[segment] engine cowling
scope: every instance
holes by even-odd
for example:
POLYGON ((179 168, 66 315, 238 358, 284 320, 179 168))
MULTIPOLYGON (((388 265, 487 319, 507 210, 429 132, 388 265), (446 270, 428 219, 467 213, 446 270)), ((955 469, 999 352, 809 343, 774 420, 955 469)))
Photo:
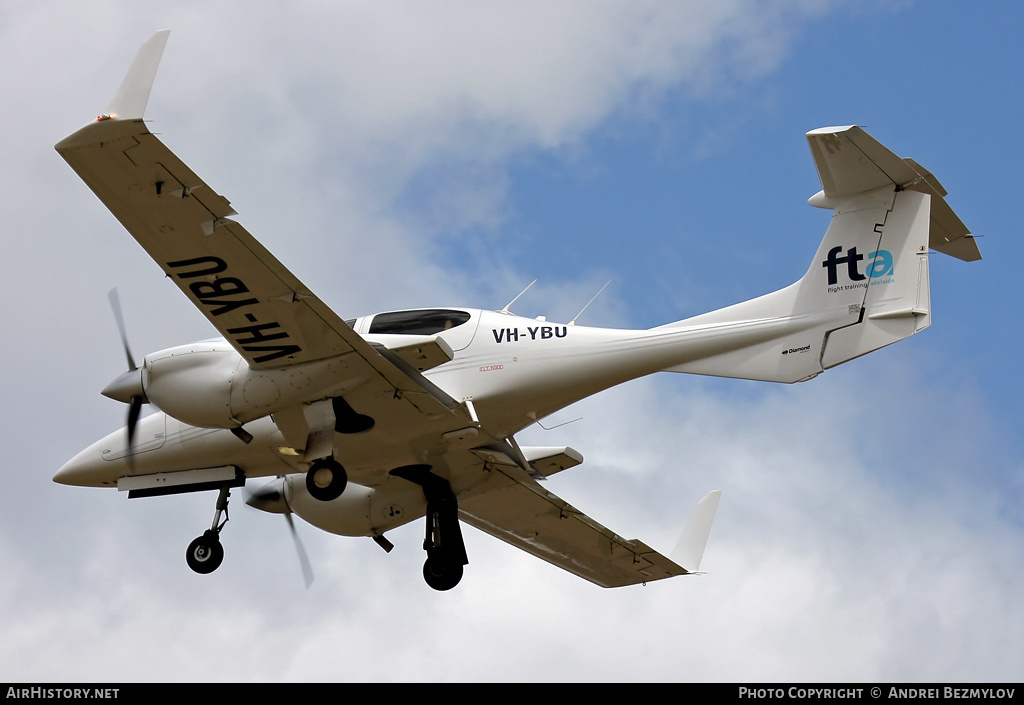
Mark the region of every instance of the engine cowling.
POLYGON ((226 340, 213 340, 170 348, 146 356, 139 376, 133 371, 122 375, 104 390, 104 394, 123 401, 137 393, 140 381, 146 399, 162 411, 188 425, 209 428, 234 428, 272 413, 313 401, 341 396, 362 384, 366 378, 366 371, 360 366, 350 367, 350 362, 343 356, 282 368, 253 370, 226 340))
POLYGON ((347 536, 376 536, 424 515, 426 508, 426 502, 421 488, 415 484, 395 478, 389 478, 384 484, 374 488, 366 487, 350 482, 341 496, 331 501, 322 501, 312 498, 306 489, 304 475, 286 475, 283 483, 285 499, 289 508, 307 522, 327 532, 347 536))
POLYGON ((232 385, 240 365, 248 369, 240 355, 226 342, 212 341, 174 347, 147 355, 143 364, 143 382, 146 398, 163 412, 189 425, 211 428, 231 428, 241 425, 232 413, 231 402, 232 385))

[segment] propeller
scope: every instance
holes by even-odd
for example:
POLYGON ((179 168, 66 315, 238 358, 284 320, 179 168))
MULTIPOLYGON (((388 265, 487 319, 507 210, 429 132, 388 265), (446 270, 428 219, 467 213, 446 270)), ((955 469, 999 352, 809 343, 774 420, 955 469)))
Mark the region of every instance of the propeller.
POLYGON ((284 515, 289 526, 296 548, 301 567, 306 588, 308 589, 312 584, 314 577, 311 564, 295 527, 291 512, 290 511, 284 515))
POLYGON ((107 295, 117 324, 126 358, 128 369, 103 389, 100 393, 109 398, 128 404, 127 425, 127 460, 131 463, 135 432, 142 405, 147 402, 143 384, 143 370, 136 365, 130 349, 117 289, 113 288, 107 295))
POLYGON ((308 557, 296 529, 292 516, 292 512, 286 500, 284 489, 285 478, 280 476, 251 492, 246 488, 246 504, 266 512, 283 514, 288 524, 297 552, 307 590, 311 585, 314 579, 313 571, 308 557))

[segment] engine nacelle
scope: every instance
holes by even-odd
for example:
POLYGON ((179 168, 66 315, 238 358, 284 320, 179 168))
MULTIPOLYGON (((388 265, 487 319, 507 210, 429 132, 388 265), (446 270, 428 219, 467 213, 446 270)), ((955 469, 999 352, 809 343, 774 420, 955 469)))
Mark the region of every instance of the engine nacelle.
POLYGON ((300 473, 284 477, 284 492, 286 501, 290 509, 307 522, 327 532, 347 536, 378 536, 389 530, 424 516, 426 509, 426 502, 422 488, 410 482, 396 478, 390 479, 381 486, 370 488, 350 482, 341 496, 331 501, 320 501, 310 496, 305 485, 305 476, 300 473))
POLYGON ((230 428, 239 426, 241 422, 234 418, 231 407, 232 385, 238 368, 249 369, 241 357, 227 342, 209 341, 171 348, 148 355, 144 361, 143 385, 147 399, 162 411, 189 425, 210 428, 230 428))
MULTIPOLYGON (((253 370, 226 340, 213 340, 175 347, 147 355, 143 363, 142 386, 146 399, 162 411, 188 425, 209 428, 233 428, 284 409, 317 400, 343 395, 366 381, 366 372, 360 365, 351 370, 348 360, 343 356, 277 369, 253 370)), ((127 402, 126 395, 136 393, 129 385, 126 393, 113 397, 127 402)), ((115 387, 119 379, 107 389, 115 387)))

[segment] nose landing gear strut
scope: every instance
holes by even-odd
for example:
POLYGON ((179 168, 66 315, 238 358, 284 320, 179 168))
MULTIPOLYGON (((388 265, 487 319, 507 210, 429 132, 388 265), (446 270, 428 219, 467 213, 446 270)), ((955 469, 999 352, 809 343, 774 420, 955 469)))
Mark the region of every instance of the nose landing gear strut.
POLYGON ((217 569, 222 563, 224 556, 224 550, 219 538, 220 532, 228 520, 228 501, 230 494, 230 488, 227 484, 220 488, 212 527, 190 543, 186 552, 186 560, 189 567, 197 573, 208 574, 217 569), (223 513, 223 521, 220 519, 223 513))

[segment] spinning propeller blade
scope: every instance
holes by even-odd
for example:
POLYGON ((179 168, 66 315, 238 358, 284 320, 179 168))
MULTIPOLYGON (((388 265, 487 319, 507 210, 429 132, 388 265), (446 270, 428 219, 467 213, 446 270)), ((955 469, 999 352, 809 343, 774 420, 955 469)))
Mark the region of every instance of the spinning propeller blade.
POLYGON ((132 371, 137 368, 130 350, 124 321, 118 293, 116 288, 112 288, 108 295, 110 303, 118 328, 127 360, 128 370, 132 371))
POLYGON ((293 538, 303 574, 305 585, 307 589, 311 586, 314 577, 310 561, 295 527, 291 511, 284 515, 288 523, 293 538))
POLYGON ((292 516, 292 512, 286 501, 284 493, 284 477, 278 477, 254 491, 245 490, 247 504, 255 508, 272 513, 283 514, 288 524, 294 541, 307 590, 311 585, 314 579, 312 567, 296 528, 292 516))
POLYGON ((128 404, 127 424, 127 451, 126 460, 131 467, 133 460, 133 445, 137 423, 141 412, 142 405, 147 402, 142 381, 142 370, 136 366, 130 349, 117 289, 113 288, 109 293, 108 297, 117 324, 126 358, 128 370, 116 379, 101 392, 105 396, 128 404))

